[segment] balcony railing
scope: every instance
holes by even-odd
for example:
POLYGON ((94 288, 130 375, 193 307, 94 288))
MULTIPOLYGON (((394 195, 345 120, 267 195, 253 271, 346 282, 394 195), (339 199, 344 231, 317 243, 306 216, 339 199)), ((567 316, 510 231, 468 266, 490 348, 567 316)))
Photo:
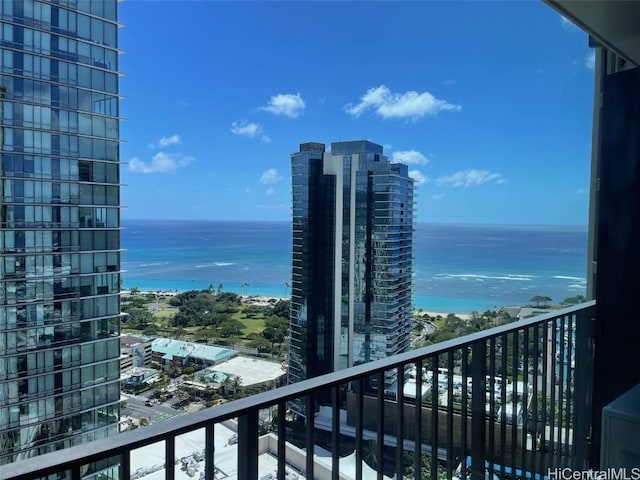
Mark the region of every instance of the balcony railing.
POLYGON ((164 478, 171 480, 186 475, 178 469, 200 471, 201 478, 284 479, 295 475, 306 478, 411 478, 493 478, 544 478, 550 468, 568 467, 582 470, 589 465, 590 410, 595 302, 588 303, 519 321, 377 361, 297 383, 77 447, 1 466, 0 477, 4 480, 33 479, 56 473, 71 479, 80 479, 102 462, 116 462, 120 479, 144 478, 145 473, 164 471, 164 478), (152 451, 162 459, 153 466, 139 466, 152 456, 152 451), (187 460, 183 445, 189 445, 196 455, 187 460), (394 387, 381 388, 390 377, 398 380, 394 387))

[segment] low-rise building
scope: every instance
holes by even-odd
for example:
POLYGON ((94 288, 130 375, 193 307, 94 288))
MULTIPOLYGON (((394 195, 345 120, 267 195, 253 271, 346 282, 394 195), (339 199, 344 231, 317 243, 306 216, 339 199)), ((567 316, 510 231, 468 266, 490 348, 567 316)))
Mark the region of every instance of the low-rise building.
POLYGON ((121 389, 128 393, 137 393, 149 384, 158 380, 159 378, 158 372, 154 369, 141 367, 132 367, 121 374, 121 389))
POLYGON ((257 390, 262 390, 271 389, 286 383, 286 370, 280 363, 272 362, 252 357, 242 357, 239 356, 229 359, 208 369, 225 375, 233 379, 237 379, 239 385, 242 389, 257 390))
POLYGON ((141 336, 128 333, 121 335, 121 373, 133 367, 144 367, 150 365, 152 357, 152 345, 153 337, 141 336))
POLYGON ((215 365, 228 359, 236 356, 240 353, 235 350, 217 347, 201 344, 165 338, 157 338, 151 343, 152 353, 152 361, 167 370, 173 367, 181 370, 189 366, 204 367, 215 365))

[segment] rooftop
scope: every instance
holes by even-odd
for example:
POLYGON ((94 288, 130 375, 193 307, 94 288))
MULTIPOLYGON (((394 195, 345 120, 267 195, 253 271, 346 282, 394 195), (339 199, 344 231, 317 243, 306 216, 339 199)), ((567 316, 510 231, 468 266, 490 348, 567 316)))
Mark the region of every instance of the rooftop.
POLYGON ((154 337, 141 336, 128 333, 120 335, 121 343, 122 347, 128 347, 142 343, 151 341, 154 337))
POLYGON ((281 364, 250 357, 242 357, 238 356, 216 365, 208 370, 224 373, 229 376, 240 376, 240 385, 244 387, 259 384, 270 381, 274 381, 287 374, 281 364))
POLYGON ((152 348, 153 352, 157 352, 163 354, 163 359, 171 360, 175 357, 184 358, 188 357, 193 359, 216 363, 223 361, 228 358, 238 355, 238 352, 234 350, 195 343, 186 342, 178 340, 163 338, 157 338, 152 343, 152 348))

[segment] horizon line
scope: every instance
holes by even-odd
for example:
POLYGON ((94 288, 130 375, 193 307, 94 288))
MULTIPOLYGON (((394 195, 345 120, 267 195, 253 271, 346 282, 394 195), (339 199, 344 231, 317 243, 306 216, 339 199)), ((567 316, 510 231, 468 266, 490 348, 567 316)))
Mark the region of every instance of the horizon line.
MULTIPOLYGON (((453 226, 494 226, 498 227, 502 226, 523 227, 565 227, 588 228, 590 224, 566 223, 507 223, 485 222, 442 222, 435 221, 431 222, 415 222, 414 225, 430 225, 453 226)), ((187 218, 122 218, 120 222, 135 221, 157 221, 180 222, 210 222, 245 223, 251 222, 254 223, 291 223, 291 220, 276 220, 254 219, 217 219, 205 218, 199 219, 187 218)))

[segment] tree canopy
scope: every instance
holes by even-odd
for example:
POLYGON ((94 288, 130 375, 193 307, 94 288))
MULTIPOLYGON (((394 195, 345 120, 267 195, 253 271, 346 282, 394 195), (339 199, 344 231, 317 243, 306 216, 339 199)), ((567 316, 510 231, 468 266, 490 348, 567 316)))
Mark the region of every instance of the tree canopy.
POLYGON ((549 302, 553 299, 547 296, 537 295, 530 299, 531 302, 535 302, 537 308, 538 307, 539 307, 541 302, 545 302, 544 303, 545 308, 549 302))
POLYGON ((226 327, 220 333, 228 334, 227 336, 233 335, 230 331, 237 331, 238 327, 235 323, 230 323, 232 314, 236 312, 240 304, 240 297, 236 294, 228 292, 220 292, 215 294, 207 290, 197 291, 193 290, 181 293, 172 298, 170 303, 179 309, 173 320, 173 325, 182 327, 203 326, 220 326, 227 321, 226 327))
POLYGON ((265 321, 265 327, 263 331, 263 336, 273 344, 279 344, 283 343, 289 331, 289 320, 285 318, 277 316, 270 316, 265 321))
POLYGON ((278 300, 271 308, 270 316, 271 315, 279 317, 289 319, 291 303, 289 300, 278 300))
POLYGON ((568 297, 564 299, 563 304, 568 305, 574 305, 586 302, 586 297, 582 295, 577 295, 572 297, 568 297))

